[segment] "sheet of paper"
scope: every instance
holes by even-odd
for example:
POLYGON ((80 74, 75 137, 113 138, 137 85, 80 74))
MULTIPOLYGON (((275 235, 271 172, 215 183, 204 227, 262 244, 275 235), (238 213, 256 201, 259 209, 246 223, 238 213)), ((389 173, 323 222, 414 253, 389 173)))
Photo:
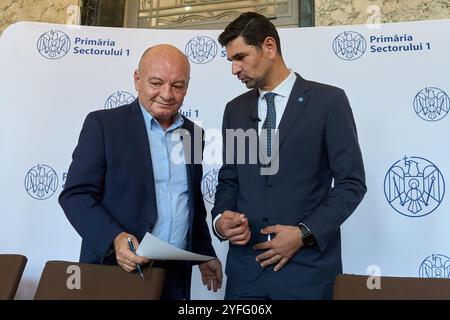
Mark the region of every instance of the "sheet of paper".
POLYGON ((180 249, 163 241, 158 238, 147 232, 140 244, 136 254, 153 260, 179 260, 202 261, 207 261, 215 258, 216 257, 207 256, 194 253, 180 249))

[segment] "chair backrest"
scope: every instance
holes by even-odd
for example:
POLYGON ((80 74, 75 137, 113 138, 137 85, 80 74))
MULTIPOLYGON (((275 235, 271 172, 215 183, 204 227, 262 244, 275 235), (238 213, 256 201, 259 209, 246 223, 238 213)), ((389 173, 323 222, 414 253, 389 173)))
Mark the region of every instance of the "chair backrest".
POLYGON ((450 299, 450 279, 423 278, 403 277, 392 277, 382 276, 377 280, 368 276, 345 274, 343 275, 338 275, 335 282, 333 298, 337 300, 425 300, 450 299))
POLYGON ((140 277, 138 273, 128 273, 118 266, 91 264, 87 264, 64 261, 48 261, 44 267, 34 299, 39 300, 124 300, 132 299, 135 300, 156 300, 160 299, 165 275, 165 270, 160 268, 155 268, 143 267, 144 280, 140 277))
POLYGON ((22 255, 10 254, 0 254, 0 300, 13 300, 15 295, 27 261, 26 257, 22 255))

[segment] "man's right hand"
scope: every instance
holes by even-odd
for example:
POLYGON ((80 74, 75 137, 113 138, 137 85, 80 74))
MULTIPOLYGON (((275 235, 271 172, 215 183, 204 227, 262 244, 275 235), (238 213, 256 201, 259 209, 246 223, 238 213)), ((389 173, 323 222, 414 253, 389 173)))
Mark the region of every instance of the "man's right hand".
POLYGON ((237 212, 225 210, 222 215, 216 222, 215 226, 218 233, 225 238, 229 240, 231 244, 238 245, 246 245, 249 241, 251 237, 251 232, 249 228, 249 224, 247 219, 244 214, 237 212))
POLYGON ((125 271, 129 272, 133 272, 136 268, 136 264, 142 265, 148 263, 149 261, 148 259, 136 255, 132 252, 128 243, 128 237, 131 237, 134 247, 137 251, 139 244, 137 239, 132 235, 125 232, 121 232, 114 240, 114 245, 116 257, 119 266, 121 266, 125 271))

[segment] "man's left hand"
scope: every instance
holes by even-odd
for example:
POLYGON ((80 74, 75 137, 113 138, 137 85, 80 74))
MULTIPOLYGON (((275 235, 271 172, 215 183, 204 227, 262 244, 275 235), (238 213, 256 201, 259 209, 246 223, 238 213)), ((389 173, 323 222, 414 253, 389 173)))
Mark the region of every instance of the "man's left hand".
POLYGON ((259 243, 254 246, 254 250, 267 250, 256 257, 256 261, 260 262, 262 268, 274 264, 276 264, 274 271, 279 271, 292 257, 303 245, 300 229, 296 226, 278 225, 273 226, 268 226, 261 230, 261 234, 275 234, 271 241, 267 241, 259 243))
POLYGON ((212 288, 214 292, 221 288, 223 275, 222 272, 222 266, 220 260, 216 258, 216 259, 211 260, 198 265, 201 273, 202 281, 205 286, 207 287, 210 292, 212 288))

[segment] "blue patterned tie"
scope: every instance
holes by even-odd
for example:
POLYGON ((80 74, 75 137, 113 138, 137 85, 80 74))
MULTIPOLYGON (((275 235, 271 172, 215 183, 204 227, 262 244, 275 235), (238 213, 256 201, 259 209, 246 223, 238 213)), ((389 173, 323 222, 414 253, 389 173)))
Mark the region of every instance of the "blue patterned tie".
POLYGON ((267 137, 266 141, 267 145, 267 156, 270 157, 271 155, 271 139, 272 135, 271 134, 271 130, 275 130, 276 128, 276 112, 275 107, 274 98, 276 94, 272 92, 267 92, 264 96, 267 102, 267 113, 266 118, 263 124, 262 129, 266 129, 267 131, 267 137))

